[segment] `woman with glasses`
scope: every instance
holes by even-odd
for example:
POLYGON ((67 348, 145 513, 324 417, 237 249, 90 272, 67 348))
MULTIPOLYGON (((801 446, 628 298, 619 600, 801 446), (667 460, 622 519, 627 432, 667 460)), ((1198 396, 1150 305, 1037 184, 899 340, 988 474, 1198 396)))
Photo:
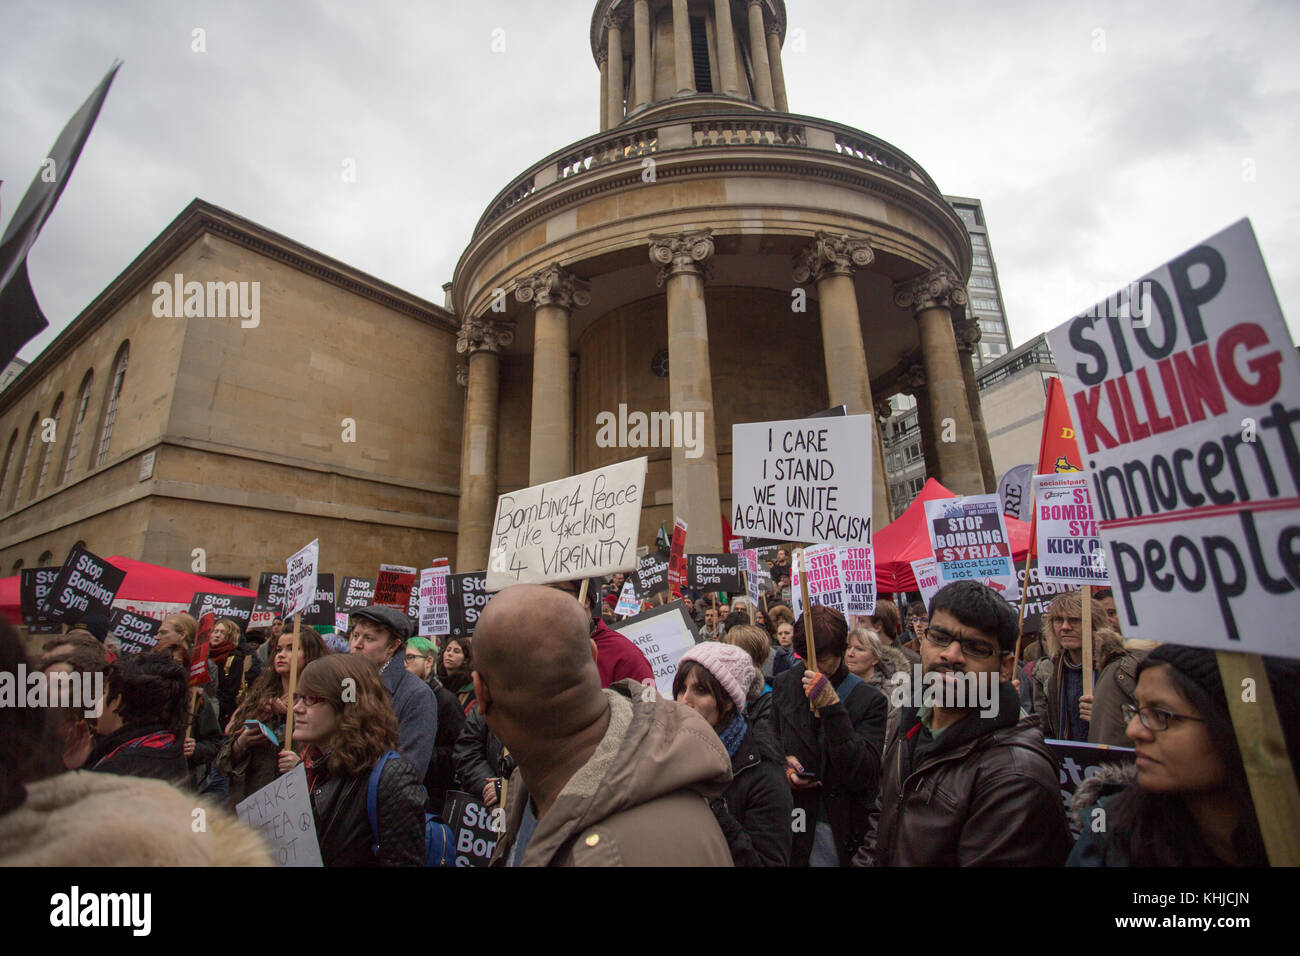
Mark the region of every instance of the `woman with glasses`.
MULTIPOLYGON (((228 802, 232 807, 276 778, 280 774, 279 754, 287 748, 283 739, 289 705, 288 686, 294 632, 290 630, 282 633, 277 639, 271 663, 252 684, 225 729, 225 738, 216 756, 216 769, 230 780, 228 802), (268 737, 266 730, 275 736, 275 742, 268 737)), ((309 626, 300 628, 297 671, 301 675, 307 665, 329 653, 321 637, 309 626)))
MULTIPOLYGON (((1036 662, 1032 670, 1034 711, 1041 717, 1045 738, 1087 742, 1089 738, 1091 711, 1093 695, 1083 695, 1082 651, 1083 643, 1081 591, 1069 591, 1055 596, 1043 618, 1042 642, 1046 656, 1036 662)), ((1095 683, 1106 667, 1125 653, 1120 635, 1106 627, 1107 620, 1103 606, 1094 599, 1091 603, 1093 655, 1093 679, 1095 683)))
POLYGON ((1135 704, 1124 704, 1128 736, 1136 750, 1136 765, 1103 767, 1103 772, 1080 785, 1071 807, 1082 833, 1066 864, 1073 866, 1267 866, 1267 862, 1214 651, 1167 644, 1155 648, 1139 666, 1135 704))
MULTIPOLYGON (((423 866, 425 855, 425 790, 414 767, 396 752, 398 723, 375 665, 358 653, 321 657, 304 667, 295 693, 293 743, 305 745, 302 752, 323 864, 327 867, 374 866, 423 866), (376 791, 375 835, 367 807, 368 786, 372 772, 381 761, 376 791)), ((297 756, 282 752, 282 769, 289 769, 297 756)))

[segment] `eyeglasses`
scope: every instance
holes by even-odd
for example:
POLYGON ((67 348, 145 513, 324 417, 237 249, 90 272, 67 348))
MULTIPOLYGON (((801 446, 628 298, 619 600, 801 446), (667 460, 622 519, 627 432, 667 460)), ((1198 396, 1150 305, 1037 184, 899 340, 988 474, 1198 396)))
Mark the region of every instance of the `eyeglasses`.
POLYGON ((1161 708, 1149 707, 1137 708, 1130 704, 1122 704, 1121 713, 1126 724, 1131 722, 1136 715, 1146 729, 1157 732, 1166 730, 1172 720, 1190 720, 1200 722, 1206 722, 1203 718, 1187 715, 1177 714, 1161 708))
POLYGON ((317 696, 306 695, 299 693, 294 693, 294 699, 295 705, 300 703, 309 708, 323 702, 327 702, 328 698, 317 696))
POLYGON ((948 632, 944 629, 932 626, 926 626, 924 633, 925 637, 932 645, 942 648, 949 648, 954 641, 960 643, 963 654, 975 659, 986 659, 993 656, 999 649, 985 640, 970 638, 961 638, 948 632))
POLYGON ((1055 616, 1050 619, 1056 627, 1060 627, 1064 625, 1068 622, 1072 628, 1077 629, 1081 627, 1082 623, 1082 618, 1073 616, 1068 617, 1060 616, 1055 616))
POLYGON ((413 662, 425 659, 426 655, 414 653, 406 653, 405 658, 406 662, 413 662))

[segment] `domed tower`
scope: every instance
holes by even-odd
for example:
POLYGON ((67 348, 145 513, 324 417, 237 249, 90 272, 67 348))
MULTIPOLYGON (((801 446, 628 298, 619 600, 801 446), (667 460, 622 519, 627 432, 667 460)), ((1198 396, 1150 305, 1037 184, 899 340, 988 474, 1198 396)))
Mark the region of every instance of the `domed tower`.
MULTIPOLYGON (((451 296, 462 325, 457 347, 467 361, 457 568, 484 568, 496 498, 503 491, 548 481, 643 454, 649 457, 641 544, 677 514, 689 522, 688 551, 723 552, 721 514, 730 508, 731 426, 736 423, 797 418, 843 403, 851 414, 887 415, 891 395, 915 395, 929 473, 958 494, 995 490, 971 359, 979 325, 967 318, 964 282, 972 266, 969 235, 930 177, 906 154, 865 132, 788 110, 781 59, 787 21, 784 0, 598 0, 591 20, 591 49, 600 77, 600 132, 539 160, 502 190, 481 217, 455 271, 451 296), (650 431, 651 447, 611 443, 597 416, 639 412, 702 422, 698 435, 683 427, 669 440, 650 431)), ((884 459, 878 431, 874 453, 874 527, 890 521, 884 459)))

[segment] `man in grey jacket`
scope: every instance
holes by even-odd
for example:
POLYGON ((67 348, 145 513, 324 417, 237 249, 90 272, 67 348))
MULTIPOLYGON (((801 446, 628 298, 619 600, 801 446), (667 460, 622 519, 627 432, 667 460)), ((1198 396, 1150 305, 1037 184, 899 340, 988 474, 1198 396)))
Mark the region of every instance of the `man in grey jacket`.
POLYGON ((375 605, 352 612, 349 636, 351 652, 360 654, 376 665, 380 672, 381 680, 390 695, 399 726, 398 750, 416 769, 420 779, 424 778, 434 751, 438 725, 436 696, 428 684, 405 669, 404 650, 411 628, 410 619, 398 608, 375 605))

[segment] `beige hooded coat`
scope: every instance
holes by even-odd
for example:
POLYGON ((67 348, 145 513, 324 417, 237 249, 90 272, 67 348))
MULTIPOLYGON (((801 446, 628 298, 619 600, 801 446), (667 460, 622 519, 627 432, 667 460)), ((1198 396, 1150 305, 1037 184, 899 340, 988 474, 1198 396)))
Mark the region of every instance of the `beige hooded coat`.
MULTIPOLYGON (((524 866, 732 866, 727 842, 707 802, 724 792, 732 779, 731 760, 715 731, 694 710, 654 694, 632 680, 623 680, 604 691, 610 703, 610 726, 590 759, 571 777, 550 809, 538 822, 520 863, 524 866)), ((492 865, 506 865, 529 798, 518 770, 508 785, 505 836, 497 843, 492 865)))

